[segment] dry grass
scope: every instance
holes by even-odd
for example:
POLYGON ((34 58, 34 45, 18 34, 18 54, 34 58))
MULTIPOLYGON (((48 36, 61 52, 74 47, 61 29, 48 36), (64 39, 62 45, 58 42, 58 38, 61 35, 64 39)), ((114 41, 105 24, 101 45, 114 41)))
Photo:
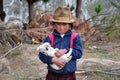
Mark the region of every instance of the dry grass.
MULTIPOLYGON (((44 80, 47 70, 47 69, 46 65, 39 60, 38 55, 38 51, 37 53, 36 48, 39 46, 35 44, 25 44, 18 50, 12 53, 9 53, 12 55, 7 57, 9 59, 10 63, 10 67, 11 67, 13 72, 9 74, 0 74, 0 80, 44 80), (17 56, 14 55, 15 52, 17 56), (20 56, 19 54, 20 52, 20 56)), ((90 58, 95 58, 99 60, 103 59, 107 60, 116 61, 116 62, 120 61, 120 48, 118 43, 109 42, 109 43, 104 42, 98 43, 100 42, 97 42, 94 44, 93 45, 97 46, 97 49, 94 49, 84 48, 84 53, 82 59, 88 59, 88 63, 85 65, 90 64, 91 64, 90 58)), ((83 74, 76 74, 77 76, 77 80, 119 80, 120 78, 116 76, 100 73, 92 72, 88 72, 83 74)), ((91 68, 97 70, 105 70, 109 68, 116 67, 120 67, 117 65, 113 64, 112 66, 106 67, 104 65, 100 66, 99 65, 98 63, 93 64, 92 62, 92 66, 86 66, 87 68, 91 68)), ((120 74, 120 70, 116 71, 112 71, 112 72, 120 74)), ((104 62, 103 60, 103 64, 109 64, 104 62)), ((81 68, 82 64, 81 63, 79 68, 81 68)), ((81 62, 81 60, 78 61, 81 62)), ((100 60, 99 62, 101 62, 100 60)))

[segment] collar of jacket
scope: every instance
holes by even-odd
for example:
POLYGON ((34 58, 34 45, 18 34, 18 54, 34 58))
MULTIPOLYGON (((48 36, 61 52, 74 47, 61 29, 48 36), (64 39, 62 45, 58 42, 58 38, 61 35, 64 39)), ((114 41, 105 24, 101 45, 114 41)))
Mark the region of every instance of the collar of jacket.
MULTIPOLYGON (((70 28, 65 34, 65 36, 71 35, 72 32, 70 28)), ((54 29, 53 34, 56 36, 60 36, 60 33, 56 32, 58 31, 54 29)))

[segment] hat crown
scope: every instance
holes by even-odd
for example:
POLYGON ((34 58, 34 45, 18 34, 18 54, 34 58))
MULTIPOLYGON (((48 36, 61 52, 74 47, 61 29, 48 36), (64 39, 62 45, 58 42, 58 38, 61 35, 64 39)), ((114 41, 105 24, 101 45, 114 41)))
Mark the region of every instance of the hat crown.
POLYGON ((69 8, 68 7, 62 8, 63 7, 58 7, 55 11, 53 16, 53 20, 51 21, 55 22, 59 22, 70 23, 74 22, 72 14, 69 8))

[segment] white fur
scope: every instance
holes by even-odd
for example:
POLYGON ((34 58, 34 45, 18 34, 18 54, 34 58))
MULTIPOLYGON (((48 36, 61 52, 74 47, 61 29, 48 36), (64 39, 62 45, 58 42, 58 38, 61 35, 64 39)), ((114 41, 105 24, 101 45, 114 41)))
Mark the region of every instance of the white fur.
MULTIPOLYGON (((55 54, 55 52, 59 49, 56 48, 55 50, 52 46, 51 48, 51 45, 47 42, 42 44, 37 48, 37 52, 38 51, 48 56, 55 57, 56 57, 55 54)), ((73 56, 70 56, 72 52, 72 49, 70 48, 69 52, 65 54, 60 57, 61 58, 65 59, 66 63, 70 61, 72 57, 73 56)), ((50 66, 55 69, 58 70, 62 69, 60 68, 55 64, 51 64, 50 66)))

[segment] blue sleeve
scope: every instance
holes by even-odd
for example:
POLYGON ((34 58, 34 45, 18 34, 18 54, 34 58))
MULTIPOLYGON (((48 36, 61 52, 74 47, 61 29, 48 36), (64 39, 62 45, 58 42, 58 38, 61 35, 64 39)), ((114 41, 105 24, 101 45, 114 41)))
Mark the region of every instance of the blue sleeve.
MULTIPOLYGON (((48 64, 52 64, 52 63, 51 60, 52 62, 52 57, 44 55, 45 54, 39 53, 39 55, 38 55, 40 60, 44 63, 48 64)), ((50 40, 48 36, 44 39, 43 43, 48 42, 50 43, 50 40)))
POLYGON ((73 42, 73 48, 72 55, 72 59, 78 59, 82 57, 83 53, 83 49, 81 37, 78 35, 77 35, 73 42))
POLYGON ((39 59, 44 63, 48 64, 52 64, 51 59, 52 61, 52 57, 47 56, 41 53, 39 53, 39 59))

